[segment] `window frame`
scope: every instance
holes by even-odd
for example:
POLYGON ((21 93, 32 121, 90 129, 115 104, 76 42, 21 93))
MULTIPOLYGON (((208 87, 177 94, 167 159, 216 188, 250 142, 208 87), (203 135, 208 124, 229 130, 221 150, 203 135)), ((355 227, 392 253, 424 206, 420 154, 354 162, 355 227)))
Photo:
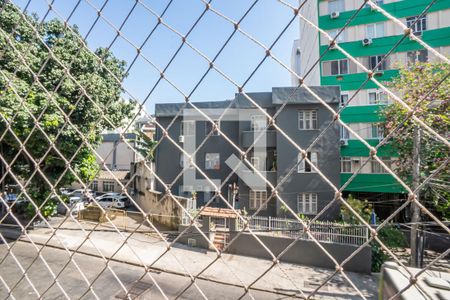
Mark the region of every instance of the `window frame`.
POLYGON ((345 106, 348 102, 350 98, 349 93, 347 92, 341 92, 340 97, 340 105, 341 107, 345 106), (343 97, 344 97, 348 98, 344 101, 343 102, 343 97))
POLYGON ((385 37, 385 22, 379 22, 375 23, 367 24, 365 28, 365 37, 371 39, 380 38, 385 37), (369 29, 372 28, 373 34, 374 35, 370 35, 369 33, 369 29))
POLYGON ((98 190, 98 180, 93 180, 91 184, 91 188, 92 190, 97 192, 98 190))
POLYGON ((331 76, 336 76, 349 74, 349 60, 347 59, 337 59, 339 60, 334 60, 330 61, 331 66, 330 70, 331 76), (337 73, 334 73, 333 70, 333 64, 336 63, 337 69, 337 73), (343 67, 343 63, 345 62, 345 68, 343 67), (342 69, 346 69, 346 71, 344 73, 342 69))
POLYGON ((260 170, 260 157, 255 156, 251 156, 253 157, 250 157, 250 162, 252 165, 256 170, 260 170))
POLYGON ((102 184, 103 192, 114 192, 115 190, 115 182, 113 181, 103 181, 102 184), (106 188, 107 187, 109 188, 106 188), (112 189, 109 189, 110 188, 112 189))
POLYGON ((351 139, 350 138, 350 131, 346 128, 342 126, 340 126, 340 139, 347 140, 351 139))
POLYGON ((297 194, 297 211, 299 214, 310 215, 315 215, 317 214, 318 206, 318 197, 317 193, 301 193, 297 194), (305 208, 308 207, 308 209, 305 208))
POLYGON ((407 51, 406 56, 406 64, 409 66, 419 63, 425 63, 429 61, 429 54, 427 49, 419 49, 421 50, 417 50, 407 51), (424 61, 420 59, 423 55, 425 52, 425 61, 424 61), (412 56, 414 58, 412 62, 411 60, 412 56))
POLYGON ((406 17, 406 25, 408 28, 411 27, 413 34, 417 36, 421 36, 423 32, 427 30, 428 24, 427 14, 425 14, 419 19, 419 15, 414 16, 406 17), (418 19, 420 20, 419 21, 415 23, 413 27, 410 26, 418 19))
MULTIPOLYGON (((300 162, 297 166, 297 173, 317 173, 305 159, 302 159, 302 156, 300 152, 298 155, 298 163, 300 160, 300 162)), ((309 151, 308 153, 307 151, 307 157, 316 168, 318 168, 318 159, 319 161, 318 155, 319 157, 318 152, 313 151, 309 151)))
POLYGON ((340 158, 341 162, 341 168, 340 172, 343 173, 353 173, 353 161, 352 157, 346 156, 340 158), (344 167, 344 164, 348 164, 349 170, 346 170, 348 169, 344 167))
MULTIPOLYGON (((345 28, 337 38, 335 41, 339 43, 342 43, 347 42, 347 31, 345 28)), ((333 39, 335 39, 335 38, 341 29, 339 27, 338 29, 334 29, 328 30, 326 31, 329 36, 333 39)))
POLYGON ((220 153, 214 152, 210 152, 212 153, 205 153, 205 170, 220 170, 220 153), (212 165, 211 163, 215 161, 216 161, 216 159, 209 159, 208 161, 207 157, 212 155, 217 155, 217 160, 217 164, 212 165), (214 166, 218 165, 217 166, 217 167, 214 166))
POLYGON ((380 123, 371 123, 371 139, 383 139, 384 137, 384 129, 380 123), (373 134, 376 133, 376 135, 373 134))
POLYGON ((299 110, 298 113, 298 129, 301 130, 317 130, 318 128, 318 121, 317 110, 299 110), (306 122, 309 122, 309 128, 306 128, 308 123, 306 122), (305 117, 309 115, 309 119, 305 117))
POLYGON ((388 104, 389 99, 387 94, 381 90, 379 89, 372 89, 367 91, 367 100, 369 105, 384 105, 388 104), (375 97, 374 103, 371 99, 371 94, 373 95, 374 93, 375 97), (384 99, 382 98, 387 97, 384 99))
MULTIPOLYGON (((387 170, 383 168, 381 164, 376 160, 373 157, 371 160, 371 174, 387 174, 388 172, 387 170)), ((389 167, 390 167, 392 162, 390 157, 380 157, 380 158, 383 162, 385 164, 389 167)))
POLYGON ((383 58, 386 56, 384 55, 371 55, 373 56, 368 56, 368 68, 369 70, 380 71, 384 71, 388 69, 388 60, 383 58), (373 68, 378 65, 380 61, 382 61, 381 65, 380 65, 375 69, 373 68), (375 59, 375 63, 372 62, 373 59, 375 59))
POLYGON ((261 206, 263 211, 267 209, 267 204, 263 205, 264 202, 267 201, 267 190, 251 190, 250 188, 249 193, 249 209, 254 210, 258 210, 261 206))

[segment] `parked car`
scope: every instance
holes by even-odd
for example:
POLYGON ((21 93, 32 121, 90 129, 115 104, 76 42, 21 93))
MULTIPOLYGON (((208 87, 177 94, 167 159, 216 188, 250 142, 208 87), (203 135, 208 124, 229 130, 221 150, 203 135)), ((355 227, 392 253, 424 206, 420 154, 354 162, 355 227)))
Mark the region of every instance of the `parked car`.
POLYGON ((79 197, 85 200, 91 199, 91 198, 95 197, 95 192, 90 189, 75 189, 77 190, 63 192, 63 194, 69 197, 69 198, 74 197, 79 197))
POLYGON ((107 196, 100 199, 96 199, 98 204, 104 208, 126 208, 129 206, 129 202, 130 202, 127 196, 123 196, 120 195, 116 196, 107 196))
POLYGON ((103 194, 94 198, 97 200, 98 200, 109 197, 116 197, 121 195, 120 193, 114 192, 110 192, 103 194))

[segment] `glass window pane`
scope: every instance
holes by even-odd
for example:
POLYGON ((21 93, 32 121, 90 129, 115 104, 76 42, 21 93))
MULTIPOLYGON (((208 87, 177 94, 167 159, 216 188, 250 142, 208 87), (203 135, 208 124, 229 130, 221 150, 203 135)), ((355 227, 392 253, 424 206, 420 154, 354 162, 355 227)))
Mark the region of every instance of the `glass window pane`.
POLYGON ((331 64, 331 75, 336 75, 340 74, 339 69, 339 61, 332 61, 331 64))
POLYGON ((348 60, 345 59, 340 61, 340 74, 348 74, 348 60))

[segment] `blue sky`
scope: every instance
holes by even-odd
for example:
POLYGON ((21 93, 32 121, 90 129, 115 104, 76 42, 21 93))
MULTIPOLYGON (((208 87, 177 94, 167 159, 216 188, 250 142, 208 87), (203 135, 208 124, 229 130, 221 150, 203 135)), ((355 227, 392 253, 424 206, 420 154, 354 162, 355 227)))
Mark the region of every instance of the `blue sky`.
MULTIPOLYGON (((142 51, 142 56, 137 59, 124 83, 124 88, 141 101, 147 97, 146 107, 147 113, 153 113, 155 103, 184 101, 183 96, 166 81, 161 81, 149 96, 150 90, 155 86, 160 74, 148 61, 163 69, 181 43, 181 39, 167 28, 160 25, 147 42, 142 51)), ((241 24, 241 28, 263 44, 270 45, 288 23, 293 15, 292 10, 275 0, 260 0, 241 24)), ((216 66, 229 77, 239 84, 243 83, 265 55, 264 50, 239 32, 232 39, 216 61, 216 66)), ((124 38, 118 37, 111 46, 111 50, 117 57, 130 63, 136 55, 135 46, 141 45, 157 22, 156 18, 143 5, 138 3, 121 31, 124 38)), ((215 56, 233 30, 232 24, 212 12, 208 11, 189 35, 188 41, 211 59, 215 56)), ((185 45, 166 71, 167 78, 186 94, 190 94, 194 87, 208 68, 207 61, 185 45)), ((135 0, 109 0, 103 10, 104 19, 100 19, 86 40, 91 49, 110 46, 116 34, 112 26, 119 27, 135 4, 135 0)), ((203 11, 205 6, 200 0, 173 0, 162 20, 182 34, 186 34, 203 11)), ((290 86, 290 74, 272 59, 267 59, 246 86, 245 91, 270 91, 272 86, 290 86)), ((216 71, 211 71, 191 96, 192 101, 205 101, 231 99, 237 91, 236 87, 216 71)), ((70 20, 70 24, 76 24, 84 37, 98 15, 94 7, 100 8, 105 0, 82 0, 70 20)), ((212 0, 211 6, 233 20, 238 20, 252 4, 252 0, 212 0)), ((290 26, 273 49, 274 55, 289 66, 293 39, 298 38, 298 18, 290 26)), ((74 0, 54 0, 54 9, 60 16, 52 12, 45 19, 62 18, 66 19, 78 1, 74 0)), ((48 0, 32 0, 27 11, 36 13, 42 18, 48 8, 48 0)), ((168 3, 168 0, 141 0, 150 9, 160 15, 168 3)), ((12 1, 22 7, 28 2, 23 0, 12 1)), ((290 4, 297 5, 297 0, 289 0, 290 4)))

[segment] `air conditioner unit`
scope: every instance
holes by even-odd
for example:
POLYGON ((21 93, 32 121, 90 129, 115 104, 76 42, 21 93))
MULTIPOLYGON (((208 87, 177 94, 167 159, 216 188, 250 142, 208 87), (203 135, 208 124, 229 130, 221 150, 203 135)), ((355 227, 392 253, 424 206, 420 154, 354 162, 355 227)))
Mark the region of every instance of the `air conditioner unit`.
POLYGON ((365 38, 362 40, 362 44, 363 46, 367 46, 371 44, 372 44, 372 39, 370 38, 365 38))
POLYGON ((335 11, 331 13, 330 16, 331 19, 335 19, 339 17, 340 15, 341 14, 337 11, 335 11))
POLYGON ((348 144, 348 139, 340 139, 340 145, 343 146, 347 146, 348 144))
POLYGON ((179 143, 184 143, 184 136, 182 135, 180 135, 178 141, 179 139, 179 143))

